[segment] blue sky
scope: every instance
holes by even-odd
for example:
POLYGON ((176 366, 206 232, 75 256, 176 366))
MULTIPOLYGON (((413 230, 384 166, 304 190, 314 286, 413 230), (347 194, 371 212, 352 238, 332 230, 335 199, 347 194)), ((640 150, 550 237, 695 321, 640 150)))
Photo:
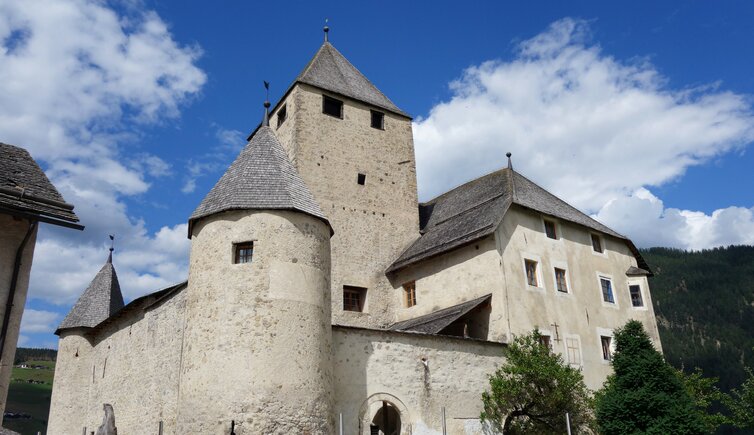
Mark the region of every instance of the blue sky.
POLYGON ((698 249, 734 243, 754 244, 753 186, 754 94, 754 6, 749 2, 606 2, 590 1, 472 2, 459 8, 457 2, 303 2, 276 5, 237 1, 211 7, 194 2, 162 1, 11 0, 0 5, 0 140, 28 148, 88 226, 82 233, 45 226, 39 236, 21 345, 54 346, 53 330, 107 257, 107 233, 117 234, 115 264, 127 300, 185 278, 187 271, 186 219, 244 144, 245 137, 262 118, 263 80, 270 81, 272 102, 280 96, 322 43, 322 26, 328 17, 331 42, 403 110, 414 115, 420 196, 422 200, 504 165, 504 153, 511 150, 516 169, 642 245, 698 249))

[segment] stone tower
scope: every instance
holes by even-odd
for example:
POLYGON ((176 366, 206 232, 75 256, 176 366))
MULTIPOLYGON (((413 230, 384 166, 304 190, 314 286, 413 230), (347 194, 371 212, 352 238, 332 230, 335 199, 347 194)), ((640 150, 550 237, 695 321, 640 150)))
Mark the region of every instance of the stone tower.
POLYGON ((333 434, 333 393, 331 368, 330 249, 331 227, 319 205, 291 163, 272 129, 266 119, 230 167, 204 199, 189 219, 189 234, 192 241, 186 307, 186 325, 178 403, 177 433, 229 434, 232 427, 235 434, 333 434))
POLYGON ((419 235, 415 163, 411 119, 385 96, 330 43, 326 40, 273 109, 271 124, 299 173, 328 217, 335 231, 332 241, 332 301, 333 323, 359 326, 380 327, 395 322, 394 314, 401 300, 399 295, 401 283, 391 283, 385 275, 386 269, 419 235), (353 311, 344 310, 344 286, 357 289, 363 299, 353 311))
POLYGON ((55 370, 56 381, 53 389, 51 402, 57 406, 52 407, 49 419, 49 427, 54 427, 61 433, 81 433, 85 418, 90 411, 89 406, 95 406, 98 414, 102 404, 91 405, 89 398, 91 385, 87 380, 93 378, 94 366, 101 361, 93 361, 93 350, 94 344, 91 337, 87 334, 90 330, 119 311, 124 305, 117 274, 113 265, 111 252, 106 262, 59 326, 56 332, 59 336, 58 353, 55 370))

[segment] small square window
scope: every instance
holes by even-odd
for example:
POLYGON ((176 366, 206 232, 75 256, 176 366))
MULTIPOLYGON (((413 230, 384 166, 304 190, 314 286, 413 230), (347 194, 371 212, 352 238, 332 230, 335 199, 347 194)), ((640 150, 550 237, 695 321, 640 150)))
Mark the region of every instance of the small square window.
POLYGON ((384 113, 377 111, 371 110, 371 127, 377 129, 384 130, 384 113))
POLYGON ((365 288, 350 286, 343 286, 343 309, 346 311, 362 312, 364 308, 364 303, 366 299, 366 293, 367 289, 365 288))
POLYGON ((579 339, 575 338, 566 338, 566 346, 568 363, 574 366, 581 366, 581 361, 580 346, 579 339))
POLYGON ((614 304, 615 302, 613 293, 611 280, 608 278, 600 277, 600 282, 602 293, 603 301, 609 303, 614 304))
POLYGON ((527 281, 528 285, 536 287, 538 286, 537 271, 537 263, 536 261, 525 259, 525 268, 527 281))
POLYGON ((235 244, 234 255, 234 263, 238 264, 243 263, 252 263, 253 251, 254 246, 253 242, 246 242, 244 243, 239 243, 235 244))
POLYGON ((277 127, 280 127, 284 122, 287 118, 287 109, 286 105, 284 105, 278 110, 277 115, 277 127))
POLYGON ((551 337, 548 335, 540 335, 539 341, 542 346, 547 348, 548 350, 552 350, 551 343, 551 337))
POLYGON ((416 285, 414 280, 403 285, 405 299, 405 303, 406 307, 410 307, 415 306, 417 302, 416 295, 416 285))
POLYGON ((548 238, 557 240, 558 236, 557 238, 556 224, 554 221, 548 220, 544 220, 544 222, 545 232, 548 238))
POLYGON ((557 290, 564 293, 568 293, 568 289, 566 275, 566 269, 554 268, 555 273, 556 283, 557 290))
POLYGON ((600 336, 601 343, 602 353, 603 360, 610 361, 612 358, 611 344, 612 338, 608 336, 600 336))
POLYGON ((324 95, 323 96, 323 113, 334 117, 342 119, 343 117, 343 101, 324 95))
POLYGON ((357 176, 357 183, 360 185, 365 185, 366 174, 359 173, 357 176))
POLYGON ((638 285, 629 285, 629 289, 631 301, 633 307, 643 307, 644 305, 641 291, 641 287, 638 285))
POLYGON ((595 252, 599 253, 603 253, 604 252, 602 244, 602 241, 600 236, 596 234, 591 234, 591 240, 594 253, 595 252))

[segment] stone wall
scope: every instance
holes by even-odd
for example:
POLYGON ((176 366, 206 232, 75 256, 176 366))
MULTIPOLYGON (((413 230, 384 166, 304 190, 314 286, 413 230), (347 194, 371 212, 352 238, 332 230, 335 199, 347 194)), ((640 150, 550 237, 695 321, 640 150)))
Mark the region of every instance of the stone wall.
MULTIPOLYGON (((4 348, 0 357, 0 416, 4 412, 18 338, 21 320, 28 290, 30 272, 32 263, 37 231, 34 229, 23 252, 21 266, 19 271, 9 325, 6 337, 4 348)), ((28 220, 15 218, 6 214, 0 214, 0 325, 7 308, 6 306, 17 252, 29 228, 30 223, 28 220)))
MULTIPOLYGON (((297 84, 285 99, 289 119, 276 132, 297 169, 332 224, 335 233, 332 239, 332 307, 333 323, 378 327, 393 323, 398 305, 393 297, 394 288, 383 272, 419 236, 415 162, 410 118, 384 111, 344 97, 328 93, 307 85, 297 84), (363 312, 343 311, 342 289, 344 285, 367 288, 367 298, 363 312), (322 93, 344 101, 343 120, 322 113, 322 93), (370 108, 384 112, 384 130, 371 128, 370 108), (356 182, 359 172, 367 177, 363 186, 356 182)), ((271 118, 271 125, 276 126, 277 108, 271 118)))
POLYGON ((402 423, 401 435, 442 435, 442 408, 445 407, 447 434, 482 434, 479 419, 482 408, 481 395, 489 386, 488 378, 504 360, 502 344, 468 339, 404 333, 335 326, 333 331, 336 414, 343 414, 344 434, 369 435, 369 424, 385 400, 398 409, 402 423))
POLYGON ((48 430, 49 435, 81 434, 86 427, 87 433, 96 431, 103 418, 103 403, 109 403, 113 406, 118 432, 128 434, 156 433, 162 420, 165 434, 176 433, 176 413, 180 374, 179 370, 185 323, 185 311, 186 293, 183 289, 156 303, 152 298, 134 302, 121 313, 96 330, 77 329, 62 332, 59 345, 48 430), (143 310, 142 305, 155 303, 143 310))
POLYGON ((193 229, 188 290, 186 344, 184 348, 178 418, 178 433, 228 434, 233 420, 237 435, 309 433, 314 434, 332 433, 332 393, 329 271, 330 265, 330 228, 319 219, 300 213, 285 211, 233 211, 210 216, 197 222, 193 229), (233 264, 233 243, 254 242, 252 263, 233 264))

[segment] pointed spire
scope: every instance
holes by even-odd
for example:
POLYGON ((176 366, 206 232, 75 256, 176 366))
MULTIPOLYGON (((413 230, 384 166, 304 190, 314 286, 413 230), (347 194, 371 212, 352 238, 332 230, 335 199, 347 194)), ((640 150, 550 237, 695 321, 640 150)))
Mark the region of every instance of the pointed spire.
POLYGON ((328 22, 329 21, 326 17, 325 24, 325 25, 323 29, 324 35, 324 42, 328 44, 329 40, 328 36, 330 28, 329 29, 328 22))
POLYGON ((269 82, 265 81, 264 82, 264 86, 266 90, 266 98, 264 104, 265 110, 262 123, 263 126, 269 126, 269 109, 270 105, 269 98, 269 82))

